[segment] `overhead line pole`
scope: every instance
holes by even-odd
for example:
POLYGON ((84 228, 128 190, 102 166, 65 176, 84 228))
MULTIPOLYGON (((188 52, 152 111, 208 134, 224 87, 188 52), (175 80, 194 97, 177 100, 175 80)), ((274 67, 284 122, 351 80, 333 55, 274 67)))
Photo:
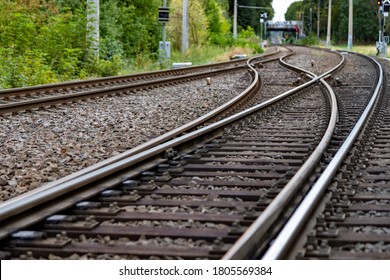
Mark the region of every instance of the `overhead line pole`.
POLYGON ((238 6, 237 0, 234 0, 234 7, 233 24, 233 38, 236 39, 237 37, 237 23, 238 7, 241 8, 259 9, 268 9, 272 10, 272 8, 268 7, 249 6, 239 5, 238 6))
POLYGON ((326 46, 328 47, 330 46, 331 34, 331 14, 332 4, 332 0, 329 0, 328 15, 328 20, 327 31, 326 46))
POLYGON ((91 54, 95 57, 99 57, 99 20, 100 12, 99 14, 100 6, 100 1, 98 0, 87 0, 87 41, 89 45, 90 51, 91 54))
POLYGON ((182 19, 182 53, 184 53, 187 51, 188 47, 188 0, 183 0, 183 5, 182 14, 183 12, 182 19))
POLYGON ((318 4, 317 17, 317 37, 319 40, 320 36, 320 0, 318 0, 318 4))
POLYGON ((348 34, 348 49, 350 50, 352 49, 353 35, 353 0, 349 0, 349 17, 348 34))
POLYGON ((238 7, 237 0, 234 0, 234 12, 233 29, 233 38, 236 39, 237 37, 237 19, 238 7))

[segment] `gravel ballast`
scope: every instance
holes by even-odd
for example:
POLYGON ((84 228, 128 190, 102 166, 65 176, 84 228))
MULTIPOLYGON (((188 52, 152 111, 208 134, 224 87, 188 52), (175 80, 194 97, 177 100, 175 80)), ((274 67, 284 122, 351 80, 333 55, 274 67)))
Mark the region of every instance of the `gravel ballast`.
POLYGON ((145 142, 201 116, 228 101, 240 93, 234 86, 247 87, 238 81, 247 76, 246 72, 241 70, 233 74, 213 77, 211 85, 207 85, 204 79, 183 84, 139 92, 123 96, 107 97, 65 105, 61 107, 0 117, 0 137, 2 144, 0 150, 0 201, 4 201, 38 187, 46 183, 51 182, 103 160, 109 158, 145 142))

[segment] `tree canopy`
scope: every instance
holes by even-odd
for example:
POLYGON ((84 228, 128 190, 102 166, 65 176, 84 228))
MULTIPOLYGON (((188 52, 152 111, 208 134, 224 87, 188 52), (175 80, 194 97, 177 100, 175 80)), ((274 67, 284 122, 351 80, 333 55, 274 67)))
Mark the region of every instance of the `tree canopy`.
MULTIPOLYGON (((147 60, 159 61, 159 42, 162 36, 162 25, 157 21, 158 9, 162 4, 162 0, 100 0, 99 43, 99 55, 92 57, 88 54, 87 23, 87 9, 85 0, 1 0, 0 5, 0 73, 0 88, 18 87, 98 76, 116 75, 124 65, 138 65, 147 60)), ((233 0, 189 0, 189 31, 190 47, 200 47, 206 45, 230 46, 234 44, 243 45, 251 44, 254 49, 259 48, 258 40, 234 41, 232 37, 233 0)), ((168 0, 167 3, 170 8, 170 20, 168 24, 168 37, 173 51, 180 49, 181 33, 181 0, 168 0)), ((265 11, 239 8, 239 32, 243 31, 241 38, 255 37, 259 32, 259 13, 265 11)), ((272 0, 238 0, 240 5, 272 7, 272 0)), ((273 9, 266 9, 271 17, 273 13, 273 9)))
MULTIPOLYGON (((374 42, 376 40, 378 33, 378 18, 377 14, 378 8, 376 0, 353 0, 353 23, 354 21, 353 33, 354 41, 360 43, 374 42)), ((314 34, 317 29, 317 23, 318 15, 320 18, 320 35, 325 37, 327 32, 328 0, 303 0, 301 1, 292 3, 285 14, 286 20, 294 20, 301 19, 302 14, 305 24, 305 30, 308 35, 309 31, 310 13, 310 8, 312 8, 312 29, 314 34), (320 3, 320 10, 318 13, 318 3, 320 3)), ((332 0, 332 17, 331 28, 332 40, 335 42, 346 42, 348 39, 348 25, 349 1, 345 0, 332 0)))
MULTIPOLYGON (((158 7, 162 5, 162 0, 100 0, 100 30, 99 57, 91 59, 88 55, 88 44, 86 38, 86 0, 1 0, 0 5, 0 77, 0 88, 17 87, 99 76, 115 75, 126 65, 141 65, 145 60, 158 61, 162 26, 157 20, 158 7)), ((230 46, 234 45, 245 46, 250 44, 253 49, 258 48, 258 40, 254 37, 260 33, 260 13, 268 12, 268 20, 273 18, 272 0, 237 0, 239 6, 263 7, 258 9, 238 7, 238 29, 240 36, 236 41, 232 39, 234 0, 189 0, 189 32, 190 47, 199 47, 207 45, 230 46), (253 36, 253 40, 239 41, 253 36)), ((354 0, 354 41, 360 43, 375 42, 378 32, 378 8, 375 0, 354 0)), ((326 37, 328 0, 304 0, 293 3, 288 9, 285 16, 287 20, 304 19, 306 35, 309 30, 310 7, 312 11, 312 29, 314 34, 317 29, 317 18, 320 17, 320 36, 326 37)), ((348 29, 348 0, 332 0, 332 41, 337 42, 346 42, 348 29)), ((170 11, 170 20, 168 24, 168 40, 172 42, 172 51, 180 49, 181 35, 181 0, 167 0, 170 11)), ((388 34, 390 28, 389 24, 386 28, 388 34)))
MULTIPOLYGON (((237 0, 238 6, 262 7, 262 9, 258 9, 238 7, 238 12, 237 21, 239 30, 245 29, 249 26, 255 30, 256 34, 260 34, 260 13, 267 13, 270 20, 274 15, 274 11, 272 5, 273 0, 237 0)), ((229 0, 229 13, 231 17, 233 17, 234 11, 234 0, 229 0)))
POLYGON ((291 21, 300 20, 301 15, 302 3, 301 1, 296 1, 298 2, 293 2, 288 8, 284 16, 286 21, 291 21))

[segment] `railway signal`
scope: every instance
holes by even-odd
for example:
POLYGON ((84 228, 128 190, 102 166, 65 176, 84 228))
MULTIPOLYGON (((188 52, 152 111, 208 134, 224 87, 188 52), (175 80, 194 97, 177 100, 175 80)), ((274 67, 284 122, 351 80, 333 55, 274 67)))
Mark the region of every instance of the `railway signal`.
POLYGON ((267 18, 268 18, 268 14, 266 12, 264 13, 260 13, 260 28, 261 26, 260 34, 261 44, 263 44, 263 37, 264 39, 263 32, 263 25, 267 18))
POLYGON ((376 42, 377 54, 381 56, 386 57, 387 53, 387 38, 384 38, 383 33, 384 35, 384 25, 386 24, 382 24, 382 19, 385 23, 389 14, 390 4, 390 0, 377 0, 378 8, 379 29, 379 40, 376 42))
POLYGON ((168 22, 169 20, 169 8, 167 7, 159 7, 158 12, 158 21, 161 22, 168 22))
POLYGON ((162 37, 162 41, 159 42, 159 47, 161 55, 161 61, 163 66, 165 67, 170 58, 170 42, 166 42, 166 24, 169 20, 169 9, 167 6, 167 1, 163 0, 163 6, 158 8, 158 21, 162 23, 163 28, 162 37))
POLYGON ((389 16, 388 15, 388 14, 390 7, 390 0, 384 0, 383 3, 383 8, 385 16, 389 16), (386 14, 387 12, 387 15, 386 14))

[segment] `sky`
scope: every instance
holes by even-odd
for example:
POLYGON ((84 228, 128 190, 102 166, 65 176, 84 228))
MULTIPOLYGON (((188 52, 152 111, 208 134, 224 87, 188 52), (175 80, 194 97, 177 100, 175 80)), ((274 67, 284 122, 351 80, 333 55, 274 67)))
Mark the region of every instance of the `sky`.
POLYGON ((275 11, 275 15, 273 19, 273 21, 284 21, 284 14, 286 13, 287 9, 290 5, 290 4, 300 0, 273 0, 273 4, 272 4, 275 11))

